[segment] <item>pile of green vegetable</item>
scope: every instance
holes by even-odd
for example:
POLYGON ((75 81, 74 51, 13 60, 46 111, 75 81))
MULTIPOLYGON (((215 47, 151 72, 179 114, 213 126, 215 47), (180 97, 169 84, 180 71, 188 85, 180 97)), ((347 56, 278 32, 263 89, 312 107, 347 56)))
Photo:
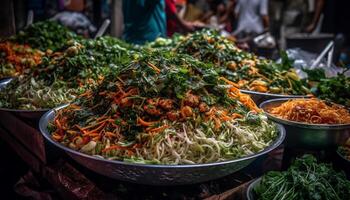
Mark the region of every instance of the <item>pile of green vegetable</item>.
POLYGON ((95 40, 86 39, 82 40, 71 41, 67 43, 67 47, 62 51, 58 51, 47 55, 42 58, 42 63, 34 69, 29 75, 17 77, 14 81, 2 90, 0 94, 0 107, 15 109, 21 109, 32 110, 55 107, 62 104, 70 102, 75 97, 83 92, 87 89, 95 86, 102 82, 105 76, 114 71, 121 66, 130 62, 133 51, 126 49, 122 46, 124 42, 108 37, 102 37, 95 40))
POLYGON ((67 28, 54 21, 47 20, 32 24, 25 29, 20 31, 18 34, 10 38, 10 41, 20 44, 27 44, 33 48, 35 48, 45 52, 46 50, 52 51, 56 51, 62 49, 65 45, 67 41, 74 40, 80 37, 75 34, 75 33, 71 31, 67 28))
POLYGON ((266 93, 305 95, 310 93, 310 92, 305 81, 301 80, 296 73, 286 55, 287 54, 282 54, 282 63, 277 63, 271 60, 259 58, 253 54, 240 50, 234 43, 234 42, 220 35, 217 31, 211 30, 203 30, 184 36, 174 36, 170 42, 169 39, 159 39, 147 46, 159 48, 166 50, 170 50, 182 54, 188 54, 203 62, 212 64, 219 69, 219 74, 236 83, 243 89, 251 90, 266 93))
POLYGON ((271 200, 275 199, 282 200, 299 200, 303 199, 312 200, 340 200, 349 199, 350 195, 350 183, 343 172, 338 172, 333 169, 331 164, 319 163, 317 162, 316 158, 310 155, 304 155, 304 156, 295 160, 287 171, 280 172, 272 171, 263 176, 259 184, 253 189, 257 199, 262 200, 271 200))
POLYGON ((313 70, 306 69, 302 70, 307 73, 308 77, 308 81, 313 83, 313 86, 311 90, 314 95, 321 99, 343 105, 350 108, 350 78, 344 74, 350 69, 345 69, 340 73, 339 73, 334 77, 327 78, 324 69, 311 69, 313 70))
POLYGON ((321 79, 317 86, 317 88, 315 92, 315 95, 322 99, 330 101, 350 107, 350 77, 346 77, 343 72, 342 74, 338 74, 338 76, 330 78, 321 79))

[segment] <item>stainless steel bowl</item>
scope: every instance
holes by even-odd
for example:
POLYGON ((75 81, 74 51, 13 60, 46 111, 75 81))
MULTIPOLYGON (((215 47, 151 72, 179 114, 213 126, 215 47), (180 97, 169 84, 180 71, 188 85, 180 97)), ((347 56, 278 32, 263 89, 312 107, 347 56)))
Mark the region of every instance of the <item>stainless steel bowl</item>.
POLYGON ((278 106, 292 98, 281 98, 279 99, 274 99, 268 100, 260 104, 260 108, 264 110, 268 118, 275 122, 284 126, 286 130, 286 136, 285 143, 286 147, 296 148, 313 149, 323 149, 335 147, 344 143, 350 134, 350 124, 336 125, 326 125, 310 124, 298 122, 295 122, 278 118, 265 111, 270 107, 274 107, 278 106))
POLYGON ((350 180, 350 159, 348 159, 341 153, 339 147, 340 149, 340 145, 336 151, 337 157, 338 157, 337 160, 339 162, 336 162, 340 169, 342 169, 346 174, 349 180, 350 180))
MULTIPOLYGON (((46 109, 30 110, 12 109, 6 108, 0 108, 0 120, 1 118, 1 113, 4 112, 10 113, 18 117, 30 120, 31 121, 38 121, 42 115, 48 111, 50 109, 46 109)), ((0 80, 0 90, 3 88, 13 80, 13 78, 5 78, 0 80)))
POLYGON ((340 151, 339 148, 342 146, 339 146, 336 152, 338 156, 350 166, 350 160, 345 157, 340 151))
POLYGON ((46 113, 41 119, 39 124, 39 128, 44 137, 51 143, 66 152, 76 161, 82 165, 97 173, 116 179, 131 182, 152 185, 178 185, 199 183, 219 178, 236 172, 247 166, 257 158, 271 151, 279 146, 283 142, 285 135, 285 131, 282 126, 278 125, 279 134, 275 141, 270 146, 258 153, 237 159, 220 162, 204 164, 182 165, 160 165, 138 164, 112 160, 103 159, 78 152, 52 140, 51 136, 47 128, 49 122, 53 120, 55 114, 55 110, 59 110, 65 106, 61 106, 46 113))
POLYGON ((258 178, 252 181, 249 185, 246 191, 246 196, 247 200, 253 200, 258 199, 255 196, 254 191, 253 191, 256 186, 260 183, 261 179, 261 178, 262 177, 258 178))
POLYGON ((285 95, 281 94, 265 93, 255 91, 245 90, 240 90, 242 93, 249 94, 255 103, 258 105, 263 102, 267 100, 281 98, 309 98, 309 96, 303 95, 285 95))

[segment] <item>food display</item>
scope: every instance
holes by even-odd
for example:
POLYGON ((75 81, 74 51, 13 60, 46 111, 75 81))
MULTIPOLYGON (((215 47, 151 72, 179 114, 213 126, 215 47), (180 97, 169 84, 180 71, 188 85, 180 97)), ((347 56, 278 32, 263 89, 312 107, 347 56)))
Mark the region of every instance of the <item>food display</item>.
POLYGON ((350 115, 349 110, 342 106, 337 104, 332 103, 328 103, 324 101, 314 98, 310 99, 292 99, 285 102, 278 106, 274 107, 269 107, 265 110, 270 114, 276 117, 291 121, 307 123, 308 124, 350 124, 350 115))
POLYGON ((112 160, 118 160, 135 163, 162 164, 191 164, 210 163, 239 158, 259 152, 270 145, 277 136, 276 126, 267 120, 248 95, 240 93, 233 83, 225 78, 219 76, 213 68, 189 57, 160 52, 154 52, 153 54, 142 56, 130 63, 127 67, 121 68, 119 73, 106 78, 102 84, 94 90, 90 90, 83 94, 73 103, 67 107, 57 111, 55 119, 50 127, 53 139, 72 149, 88 154, 112 160))
POLYGON ((256 91, 264 93, 302 95, 310 94, 307 84, 299 78, 292 66, 286 55, 282 53, 282 63, 277 63, 271 60, 259 58, 253 54, 240 50, 234 43, 234 42, 220 35, 216 31, 208 30, 203 30, 184 36, 174 36, 173 41, 163 40, 158 40, 148 46, 160 48, 163 45, 164 50, 169 49, 178 53, 190 55, 204 62, 213 64, 214 66, 218 67, 219 74, 232 81, 238 84, 241 89, 256 91))
MULTIPOLYGON (((322 69, 304 70, 308 78, 301 79, 286 53, 281 53, 280 62, 262 58, 238 48, 232 38, 222 37, 218 31, 205 29, 185 35, 176 35, 169 39, 159 38, 145 45, 135 45, 107 36, 90 39, 81 37, 54 21, 43 21, 31 25, 13 36, 0 41, 0 78, 12 77, 11 81, 3 79, 0 95, 0 112, 17 119, 30 119, 34 122, 45 112, 50 109, 35 126, 50 143, 64 151, 74 160, 95 172, 115 179, 143 184, 192 184, 216 179, 238 171, 252 163, 262 168, 261 160, 269 164, 270 158, 276 156, 272 150, 284 147, 284 157, 290 151, 301 150, 319 151, 329 149, 333 151, 348 138, 350 123, 349 78, 343 73, 328 79, 322 69), (260 109, 254 102, 263 102, 260 109)), ((307 155, 295 160, 287 171, 266 173, 253 191, 257 199, 346 199, 350 194, 350 183, 343 174, 334 170, 331 165, 317 162, 314 156, 307 155)), ((349 139, 347 143, 337 149, 344 158, 349 159, 349 139)), ((19 123, 26 128, 29 123, 19 123)))
POLYGON ((316 158, 310 155, 304 155, 304 156, 295 160, 287 171, 278 172, 276 171, 272 171, 263 176, 260 182, 254 187, 253 191, 255 195, 255 199, 263 200, 280 199, 296 200, 303 199, 317 200, 322 199, 332 200, 336 199, 341 200, 350 198, 350 181, 348 180, 343 172, 338 172, 333 169, 331 164, 319 163, 317 162, 316 158))

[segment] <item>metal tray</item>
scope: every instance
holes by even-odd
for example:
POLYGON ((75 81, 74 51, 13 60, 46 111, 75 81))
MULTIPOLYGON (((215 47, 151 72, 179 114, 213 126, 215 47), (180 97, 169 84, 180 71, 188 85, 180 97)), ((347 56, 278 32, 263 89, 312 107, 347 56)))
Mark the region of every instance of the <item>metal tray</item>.
MULTIPOLYGON (((305 123, 291 121, 278 118, 265 112, 268 118, 273 121, 284 126, 286 130, 286 136, 285 143, 286 147, 298 148, 313 149, 323 149, 332 148, 337 146, 343 144, 350 135, 350 124, 336 125, 309 124, 305 123)), ((292 98, 281 98, 279 99, 272 99, 261 103, 259 107, 266 111, 266 107, 273 107, 278 106, 283 103, 291 99, 292 98)))
POLYGON ((249 94, 255 103, 258 105, 263 102, 267 100, 281 98, 310 98, 310 96, 302 95, 286 95, 282 94, 264 93, 255 91, 245 90, 240 90, 242 93, 249 94))
POLYGON ((53 120, 55 111, 63 108, 65 106, 61 106, 46 113, 41 119, 39 124, 39 128, 44 137, 51 143, 66 152, 77 162, 95 172, 106 176, 112 178, 125 181, 150 185, 179 185, 199 183, 219 178, 236 172, 247 166, 257 158, 271 151, 279 146, 283 141, 285 137, 285 131, 283 126, 278 125, 279 134, 275 141, 270 146, 258 153, 237 159, 220 162, 204 164, 182 165, 154 165, 129 163, 120 161, 103 159, 82 153, 69 148, 53 140, 47 128, 48 123, 53 120))

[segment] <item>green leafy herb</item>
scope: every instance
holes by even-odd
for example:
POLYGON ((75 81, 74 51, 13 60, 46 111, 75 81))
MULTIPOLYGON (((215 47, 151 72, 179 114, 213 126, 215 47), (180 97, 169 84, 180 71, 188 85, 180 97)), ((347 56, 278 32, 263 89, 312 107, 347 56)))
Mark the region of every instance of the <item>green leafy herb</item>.
POLYGON ((283 200, 298 200, 302 199, 313 200, 339 200, 348 199, 350 196, 350 183, 343 172, 336 172, 330 164, 317 163, 316 158, 310 155, 305 155, 301 158, 297 158, 287 171, 279 172, 272 171, 263 176, 260 183, 254 189, 257 199, 262 200, 270 200, 274 199, 283 200))

